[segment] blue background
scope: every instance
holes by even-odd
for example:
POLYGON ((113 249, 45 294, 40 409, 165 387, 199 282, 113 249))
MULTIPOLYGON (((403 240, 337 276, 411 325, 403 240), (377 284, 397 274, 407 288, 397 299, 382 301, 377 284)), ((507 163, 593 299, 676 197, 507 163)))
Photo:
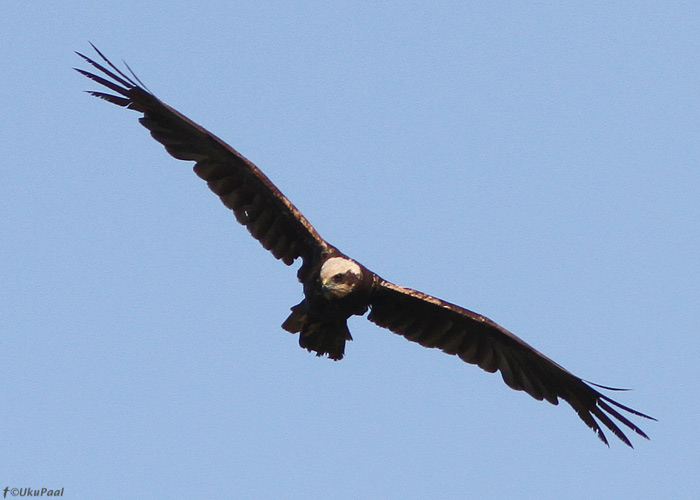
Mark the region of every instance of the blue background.
POLYGON ((700 10, 694 2, 133 2, 5 2, 0 3, 2 104, 0 154, 0 487, 65 488, 64 498, 410 499, 595 498, 697 498, 700 455, 698 376, 700 317, 700 10), (659 423, 636 420, 652 439, 633 438, 635 451, 614 440, 606 449, 566 405, 554 407, 508 389, 499 377, 409 342, 358 317, 349 321, 354 338, 342 363, 313 357, 279 326, 302 294, 295 273, 267 254, 184 163, 172 160, 136 121, 137 115, 81 93, 97 87, 70 69, 82 64, 72 50, 90 52, 89 39, 117 62, 123 57, 157 95, 228 142, 257 164, 330 242, 388 280, 435 295, 493 318, 578 375, 603 384, 636 388, 616 398, 659 419, 659 423))

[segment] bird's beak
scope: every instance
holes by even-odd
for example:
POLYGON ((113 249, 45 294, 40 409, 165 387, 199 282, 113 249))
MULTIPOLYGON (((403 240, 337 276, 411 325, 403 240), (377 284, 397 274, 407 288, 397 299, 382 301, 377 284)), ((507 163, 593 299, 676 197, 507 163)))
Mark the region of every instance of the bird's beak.
POLYGON ((325 278, 321 280, 322 295, 323 294, 325 298, 330 298, 331 294, 331 287, 328 286, 329 282, 329 278, 325 278))

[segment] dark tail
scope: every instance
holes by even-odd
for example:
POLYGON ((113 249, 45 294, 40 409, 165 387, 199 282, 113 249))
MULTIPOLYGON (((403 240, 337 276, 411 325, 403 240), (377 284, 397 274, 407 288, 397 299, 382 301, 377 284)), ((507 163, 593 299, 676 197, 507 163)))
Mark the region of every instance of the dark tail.
POLYGON ((316 322, 308 318, 305 301, 302 302, 291 308, 292 312, 282 325, 282 328, 291 333, 300 333, 299 344, 310 352, 316 352, 317 356, 327 355, 334 360, 343 359, 345 342, 352 339, 345 320, 339 323, 332 323, 316 322))

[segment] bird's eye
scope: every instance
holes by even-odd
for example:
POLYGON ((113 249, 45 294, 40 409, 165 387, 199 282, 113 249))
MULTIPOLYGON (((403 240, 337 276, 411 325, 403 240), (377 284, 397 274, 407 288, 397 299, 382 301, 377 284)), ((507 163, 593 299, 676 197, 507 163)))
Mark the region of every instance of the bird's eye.
POLYGON ((337 274, 332 277, 332 281, 335 283, 339 283, 343 280, 343 276, 345 275, 338 273, 340 274, 337 274))

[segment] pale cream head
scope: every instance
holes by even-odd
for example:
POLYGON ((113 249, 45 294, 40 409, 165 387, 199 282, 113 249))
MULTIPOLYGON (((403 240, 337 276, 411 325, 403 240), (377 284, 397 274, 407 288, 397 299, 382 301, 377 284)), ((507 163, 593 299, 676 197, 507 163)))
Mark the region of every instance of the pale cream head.
POLYGON ((330 298, 341 298, 352 292, 361 280, 362 276, 362 272, 360 266, 355 262, 349 259, 341 257, 334 257, 327 260, 322 266, 320 272, 320 277, 324 295, 330 298))

